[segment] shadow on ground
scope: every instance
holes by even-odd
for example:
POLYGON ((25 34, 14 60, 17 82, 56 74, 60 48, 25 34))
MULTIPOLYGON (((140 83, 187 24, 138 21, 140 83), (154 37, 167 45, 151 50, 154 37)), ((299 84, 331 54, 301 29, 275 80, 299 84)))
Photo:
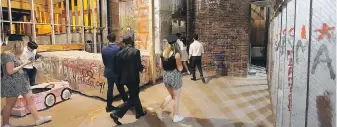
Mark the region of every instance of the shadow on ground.
POLYGON ((191 117, 187 117, 182 121, 177 123, 173 123, 171 118, 169 114, 171 113, 164 110, 163 115, 163 120, 160 120, 155 112, 150 112, 145 116, 132 123, 128 123, 121 125, 117 126, 117 124, 115 127, 164 127, 226 127, 234 125, 236 127, 267 127, 262 125, 258 126, 257 125, 252 123, 238 122, 230 120, 223 118, 224 119, 218 118, 201 118, 191 117))

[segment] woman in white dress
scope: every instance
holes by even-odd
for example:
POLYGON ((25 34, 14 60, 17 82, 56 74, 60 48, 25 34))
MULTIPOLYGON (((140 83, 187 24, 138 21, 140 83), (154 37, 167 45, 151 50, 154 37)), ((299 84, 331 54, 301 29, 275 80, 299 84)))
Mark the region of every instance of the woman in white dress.
POLYGON ((177 44, 178 43, 181 50, 181 58, 182 56, 181 61, 182 61, 184 66, 186 70, 188 75, 189 75, 191 74, 187 65, 188 59, 188 57, 187 48, 181 40, 180 37, 181 39, 181 35, 182 34, 178 33, 176 35, 179 39, 177 40, 177 44))

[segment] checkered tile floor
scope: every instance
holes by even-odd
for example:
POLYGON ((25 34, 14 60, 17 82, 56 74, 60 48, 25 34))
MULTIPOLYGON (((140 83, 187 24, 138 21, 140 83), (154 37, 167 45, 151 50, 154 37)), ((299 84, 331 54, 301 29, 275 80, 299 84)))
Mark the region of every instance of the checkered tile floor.
MULTIPOLYGON (((256 75, 245 78, 229 77, 211 77, 206 79, 209 80, 208 84, 204 84, 199 80, 195 82, 191 81, 189 76, 184 77, 184 83, 181 95, 180 110, 181 115, 186 116, 185 120, 179 123, 172 123, 171 115, 172 104, 170 104, 164 113, 164 118, 163 123, 158 119, 153 109, 159 106, 159 103, 169 94, 162 83, 151 86, 143 90, 140 95, 143 106, 149 110, 149 113, 146 117, 136 120, 131 110, 121 121, 125 127, 210 127, 272 127, 273 119, 271 110, 271 106, 266 78, 256 75)), ((41 126, 50 127, 104 127, 116 126, 109 117, 109 114, 105 112, 105 103, 101 101, 85 97, 75 94, 72 99, 63 103, 59 104, 48 110, 40 112, 44 115, 53 115, 54 121, 41 126)), ((33 123, 31 115, 21 118, 12 118, 11 121, 14 125, 29 125, 33 123)), ((118 101, 113 104, 116 105, 121 104, 121 101, 118 101)))

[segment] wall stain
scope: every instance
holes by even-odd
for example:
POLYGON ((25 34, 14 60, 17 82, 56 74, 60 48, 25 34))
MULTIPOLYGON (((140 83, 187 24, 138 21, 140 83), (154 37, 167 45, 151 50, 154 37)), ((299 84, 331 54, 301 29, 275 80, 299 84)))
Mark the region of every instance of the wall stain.
POLYGON ((319 125, 321 127, 332 127, 332 116, 333 118, 332 110, 332 106, 330 97, 331 93, 327 92, 325 92, 323 96, 317 96, 316 99, 316 105, 318 117, 319 125))

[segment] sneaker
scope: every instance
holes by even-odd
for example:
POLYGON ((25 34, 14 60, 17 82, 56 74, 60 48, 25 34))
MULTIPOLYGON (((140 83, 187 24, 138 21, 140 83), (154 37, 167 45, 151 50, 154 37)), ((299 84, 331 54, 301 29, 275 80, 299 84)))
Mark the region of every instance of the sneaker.
POLYGON ((175 115, 174 114, 173 121, 174 123, 182 121, 184 118, 183 116, 175 115))
POLYGON ((44 123, 48 122, 52 120, 52 116, 45 116, 47 117, 42 117, 38 120, 36 120, 36 125, 40 125, 44 123))

